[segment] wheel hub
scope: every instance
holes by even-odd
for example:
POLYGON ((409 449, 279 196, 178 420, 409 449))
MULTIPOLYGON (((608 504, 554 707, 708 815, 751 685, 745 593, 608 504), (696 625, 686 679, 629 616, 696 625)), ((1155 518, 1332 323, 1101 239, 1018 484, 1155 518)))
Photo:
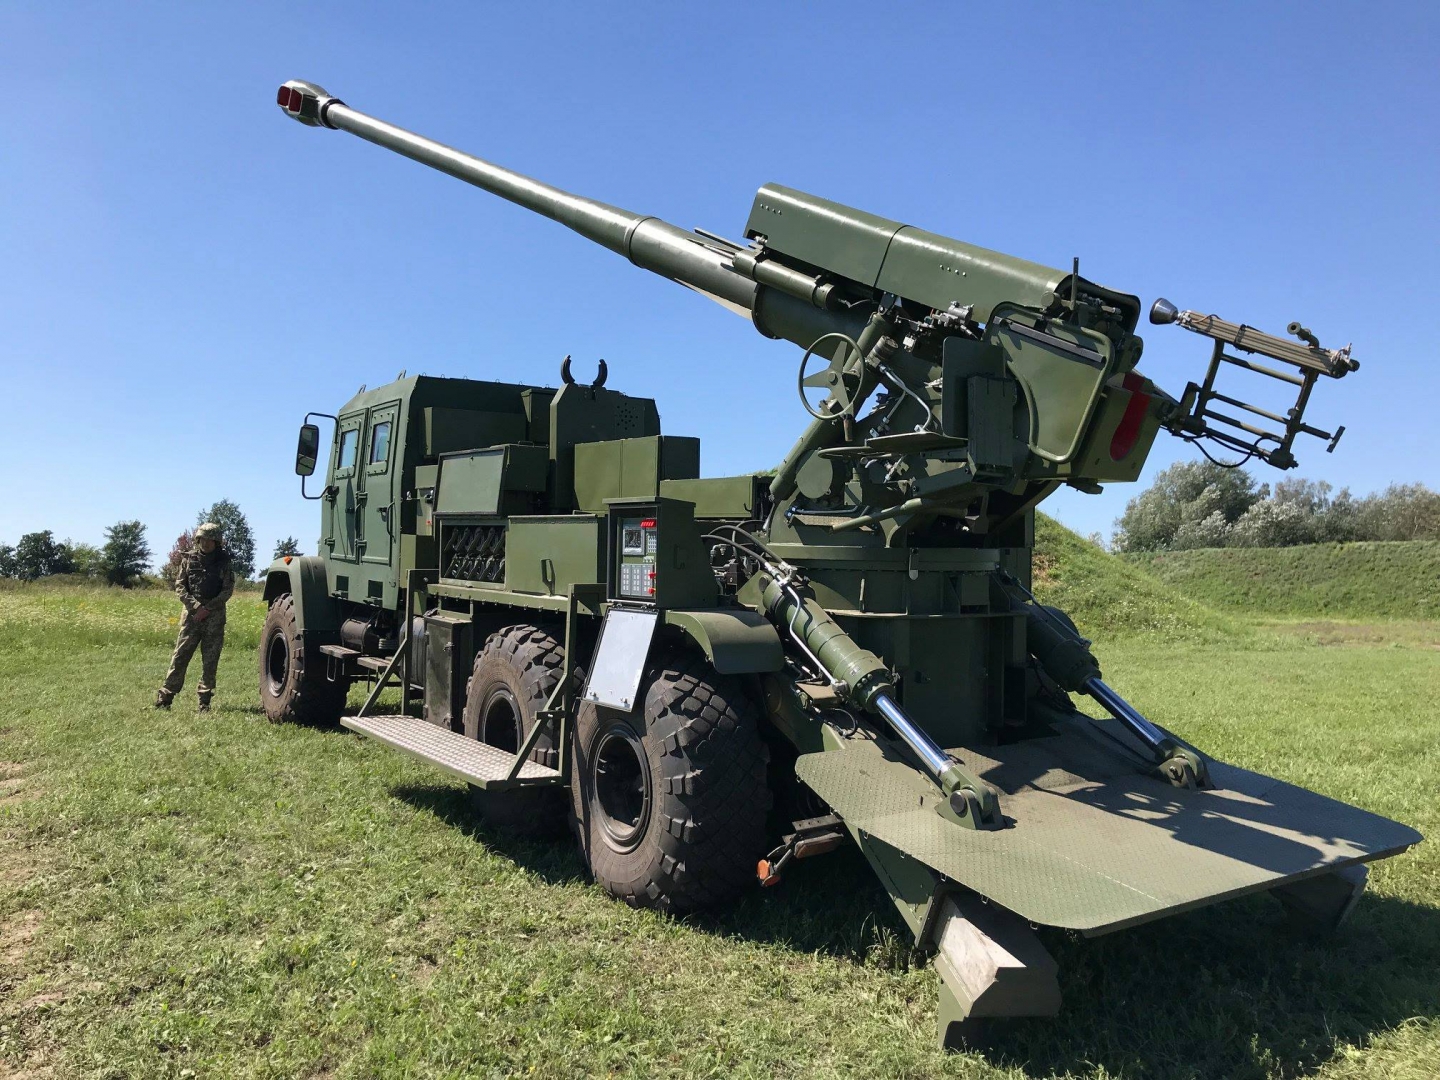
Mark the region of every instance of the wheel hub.
POLYGON ((518 752, 521 743, 520 720, 520 711, 514 697, 506 687, 497 687, 492 692, 482 708, 479 732, 479 741, 512 754, 518 752))
POLYGON ((271 636, 266 653, 266 673, 268 689, 272 696, 279 697, 283 692, 288 677, 289 657, 289 649, 284 634, 277 632, 271 636))
POLYGON ((619 852, 633 850, 643 837, 648 819, 651 799, 651 783, 647 756, 638 736, 626 726, 618 725, 608 729, 597 739, 591 761, 592 810, 608 843, 619 852))

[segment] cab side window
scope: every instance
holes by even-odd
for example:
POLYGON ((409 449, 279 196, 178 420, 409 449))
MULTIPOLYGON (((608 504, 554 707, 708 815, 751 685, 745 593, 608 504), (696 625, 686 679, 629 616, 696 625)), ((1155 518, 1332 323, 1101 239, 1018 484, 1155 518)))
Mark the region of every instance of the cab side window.
POLYGON ((337 459, 337 470, 353 469, 355 464, 359 433, 358 429, 352 428, 342 432, 337 459))
POLYGON ((387 420, 373 425, 371 432, 369 464, 384 464, 387 460, 391 426, 391 422, 387 420))

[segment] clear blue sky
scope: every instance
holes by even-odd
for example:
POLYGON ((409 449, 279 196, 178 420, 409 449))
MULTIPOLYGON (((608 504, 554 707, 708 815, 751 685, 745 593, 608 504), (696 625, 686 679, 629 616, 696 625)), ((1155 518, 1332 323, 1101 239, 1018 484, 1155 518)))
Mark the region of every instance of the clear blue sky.
MULTIPOLYGON (((757 186, 772 180, 1058 267, 1078 253, 1086 276, 1152 301, 1156 296, 1277 331, 1298 317, 1330 344, 1353 340, 1361 371, 1317 392, 1313 422, 1349 426, 1336 455, 1306 445, 1300 473, 1364 491, 1394 481, 1438 482, 1434 441, 1440 384, 1434 323, 1440 242, 1440 23, 1433 4, 976 5, 912 4, 599 5, 29 4, 0 5, 0 376, 9 409, 0 430, 0 541, 40 528, 88 542, 121 517, 145 521, 158 554, 215 498, 232 497, 249 514, 264 556, 285 533, 314 551, 319 517, 292 474, 295 430, 307 409, 331 411, 357 388, 408 371, 551 383, 567 351, 583 374, 605 356, 614 388, 656 396, 667 432, 701 436, 707 476, 774 465, 803 424, 793 389, 797 349, 760 339, 746 323, 547 222, 341 133, 305 129, 280 116, 274 90, 288 77, 313 79, 357 107, 562 186, 676 222, 738 236, 757 186)), ((1205 342, 1176 328, 1150 328, 1143 370, 1176 394, 1203 368, 1205 342)), ((1138 486, 1118 486, 1097 497, 1066 493, 1047 507, 1079 531, 1106 531, 1138 486)), ((1141 481, 1192 450, 1165 438, 1141 481)))

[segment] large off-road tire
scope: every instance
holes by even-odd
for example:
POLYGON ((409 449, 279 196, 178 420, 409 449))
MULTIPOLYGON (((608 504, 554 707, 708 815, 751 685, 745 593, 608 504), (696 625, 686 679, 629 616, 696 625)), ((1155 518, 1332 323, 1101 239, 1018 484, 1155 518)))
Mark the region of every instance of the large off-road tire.
POLYGON ((767 784, 768 751, 759 733, 759 710, 738 681, 718 674, 703 657, 686 653, 666 656, 648 674, 637 707, 628 713, 583 702, 576 720, 571 781, 574 826, 591 874, 611 895, 630 904, 679 913, 719 907, 756 881, 756 863, 766 852, 766 821, 771 799, 767 784))
MULTIPOLYGON (((561 678, 564 648, 551 634, 533 625, 514 625, 492 634, 476 657, 467 689, 462 728, 466 736, 515 754, 538 722, 537 717, 561 678)), ((533 835, 560 835, 565 829, 567 808, 564 791, 559 786, 491 792, 472 787, 475 807, 489 823, 533 835)), ((559 756, 553 730, 541 734, 529 757, 539 764, 558 769, 559 756)))
POLYGON ((330 682, 318 658, 313 665, 309 664, 296 616, 292 594, 285 593, 271 603, 261 632, 259 652, 259 688, 262 707, 270 722, 293 722, 315 725, 335 725, 345 708, 349 685, 348 677, 330 682))

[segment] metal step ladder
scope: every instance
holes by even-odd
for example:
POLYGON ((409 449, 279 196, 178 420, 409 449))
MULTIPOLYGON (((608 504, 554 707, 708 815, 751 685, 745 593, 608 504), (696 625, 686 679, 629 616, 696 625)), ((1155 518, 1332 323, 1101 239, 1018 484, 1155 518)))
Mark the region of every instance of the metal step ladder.
POLYGON ((561 772, 527 759, 522 761, 515 755, 429 723, 422 719, 403 715, 343 716, 340 723, 348 729, 421 759, 477 787, 491 792, 523 787, 559 786, 563 782, 561 772))

